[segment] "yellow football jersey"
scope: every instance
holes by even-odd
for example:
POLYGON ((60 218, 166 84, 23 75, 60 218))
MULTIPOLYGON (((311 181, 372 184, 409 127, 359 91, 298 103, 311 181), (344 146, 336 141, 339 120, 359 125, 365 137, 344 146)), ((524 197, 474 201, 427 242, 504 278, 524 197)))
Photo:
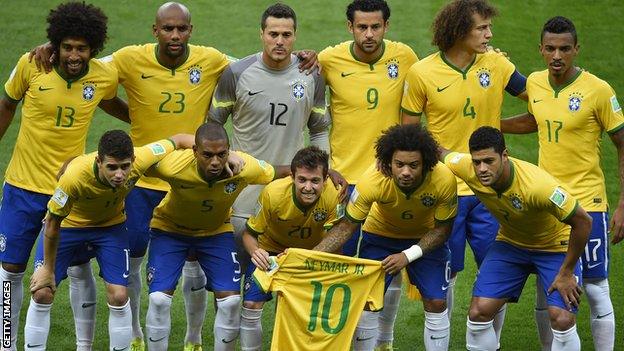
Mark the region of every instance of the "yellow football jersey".
POLYGON ((383 45, 383 53, 379 60, 370 64, 358 61, 353 54, 353 41, 349 41, 324 49, 318 56, 323 74, 330 91, 330 108, 332 123, 330 134, 331 160, 332 167, 341 173, 350 184, 356 184, 361 175, 374 160, 374 143, 384 130, 400 122, 400 108, 404 81, 407 71, 418 59, 413 50, 405 44, 384 40, 383 45))
POLYGON ((59 179, 57 187, 48 204, 48 211, 53 214, 64 218, 61 227, 106 227, 125 222, 124 199, 145 171, 176 148, 171 140, 162 140, 134 149, 135 159, 133 163, 131 172, 124 186, 120 188, 113 188, 99 178, 96 160, 97 152, 90 153, 76 158, 70 162, 63 175, 59 179))
POLYGON ((82 76, 66 80, 56 68, 49 75, 38 71, 34 62, 28 63, 28 54, 24 54, 19 60, 5 85, 5 96, 15 102, 23 100, 21 123, 12 157, 7 168, 5 179, 7 183, 34 192, 51 195, 55 189, 57 173, 64 162, 71 157, 82 155, 85 151, 87 133, 95 110, 101 100, 115 98, 117 90, 117 75, 115 71, 95 59, 90 60, 87 70, 82 76))
POLYGON ((401 239, 416 239, 420 238, 435 226, 435 222, 444 222, 452 220, 457 214, 457 187, 454 175, 444 164, 438 163, 431 172, 427 173, 423 182, 419 187, 409 194, 403 192, 392 178, 385 176, 373 165, 363 174, 351 195, 346 211, 346 215, 355 222, 364 222, 362 229, 375 234, 387 237, 401 239))
POLYGON ((170 184, 171 188, 161 202, 154 211, 150 226, 168 232, 192 236, 207 236, 233 231, 230 221, 231 207, 238 194, 249 184, 267 184, 273 180, 275 174, 274 169, 270 164, 238 151, 238 154, 245 160, 245 166, 241 173, 233 177, 218 180, 208 183, 200 176, 196 159, 192 149, 175 151, 149 170, 146 174, 154 177, 158 177, 170 184))
POLYGON ((349 350, 352 338, 360 316, 365 306, 374 311, 383 309, 384 279, 385 275, 380 261, 361 259, 315 251, 291 248, 288 252, 277 259, 278 268, 274 271, 266 272, 256 269, 254 273, 254 279, 263 290, 277 292, 279 296, 270 350, 308 350, 312 351, 341 350, 349 350))
POLYGON ((494 189, 482 185, 475 174, 470 154, 458 153, 453 152, 446 156, 445 163, 457 176, 465 181, 479 199, 497 219, 500 224, 500 228, 496 240, 504 241, 519 247, 532 250, 556 252, 566 252, 570 233, 570 226, 562 222, 574 215, 578 202, 563 186, 560 182, 545 171, 530 163, 510 157, 511 169, 511 183, 508 188, 501 193, 497 193, 494 189))
POLYGON ((613 134, 624 127, 624 118, 614 91, 606 82, 585 71, 580 71, 566 86, 555 88, 551 85, 548 78, 548 70, 532 73, 527 80, 527 92, 529 96, 528 110, 535 118, 538 125, 539 145, 539 166, 569 186, 570 192, 586 211, 608 211, 608 206, 604 176, 600 166, 600 145, 603 130, 613 134))
MULTIPOLYGON (((147 44, 139 46, 128 46, 113 53, 112 62, 119 72, 119 81, 125 88, 128 98, 129 112, 131 120, 130 136, 136 145, 142 145, 178 133, 194 134, 196 130, 203 122, 207 113, 214 89, 220 75, 228 64, 227 56, 214 48, 192 45, 188 45, 188 55, 184 63, 174 69, 169 69, 158 62, 156 54, 158 48, 157 44, 147 44)), ((168 185, 162 181, 143 177, 137 185, 146 188, 163 191, 168 190, 168 185)))
POLYGON ((270 252, 278 253, 289 247, 311 249, 320 242, 326 231, 326 227, 338 217, 340 212, 338 194, 330 179, 326 182, 320 197, 315 204, 308 208, 299 203, 295 195, 295 191, 292 177, 286 177, 272 182, 262 190, 257 207, 256 214, 247 220, 247 229, 258 235, 259 247, 270 252))
MULTIPOLYGON (((447 149, 468 153, 468 141, 472 132, 482 126, 492 126, 500 129, 500 118, 504 91, 516 67, 502 54, 491 52, 476 55, 474 62, 463 71, 449 63, 440 51, 425 58, 411 67, 405 80, 405 93, 402 103, 402 108, 407 114, 420 116, 425 113, 427 121, 427 128, 440 144, 447 149)), ((471 195, 470 189, 458 179, 458 195, 471 195)))

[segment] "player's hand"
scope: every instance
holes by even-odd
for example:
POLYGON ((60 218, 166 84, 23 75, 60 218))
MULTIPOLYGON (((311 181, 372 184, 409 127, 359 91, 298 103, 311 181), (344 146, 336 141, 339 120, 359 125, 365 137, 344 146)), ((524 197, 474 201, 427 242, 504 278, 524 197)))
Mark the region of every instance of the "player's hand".
POLYGON ((234 152, 230 152, 228 156, 228 160, 225 166, 225 169, 229 177, 231 177, 240 173, 244 167, 245 163, 244 159, 234 152))
POLYGON ((263 249, 259 248, 253 252, 251 256, 251 260, 257 268, 258 268, 263 271, 267 271, 269 269, 270 265, 269 256, 270 256, 268 252, 263 249))
POLYGON ((36 66, 39 71, 43 70, 47 73, 51 72, 53 67, 53 63, 56 57, 56 53, 51 43, 47 42, 32 49, 29 55, 29 62, 31 62, 34 57, 36 66))
POLYGON ((506 51, 503 51, 499 48, 494 48, 493 46, 489 45, 487 45, 487 51, 493 51, 497 53, 501 54, 507 58, 507 59, 511 59, 506 51))
POLYGON ((48 268, 44 265, 35 270, 33 274, 30 279, 30 289, 31 293, 32 293, 43 288, 48 287, 54 292, 56 291, 55 279, 55 275, 53 271, 48 268))
POLYGON ((348 183, 345 178, 338 172, 333 169, 328 170, 328 175, 337 190, 339 190, 339 201, 344 204, 347 200, 348 183))
POLYGON ((555 290, 557 290, 563 298, 564 302, 569 310, 572 310, 572 307, 578 307, 580 302, 580 298, 582 291, 578 284, 577 279, 572 273, 565 273, 560 271, 555 278, 552 284, 548 290, 548 294, 552 293, 555 290))
POLYGON ((616 244, 624 239, 624 205, 619 205, 614 212, 609 224, 610 232, 612 235, 612 241, 611 239, 612 244, 616 244))
POLYGON ((301 72, 305 72, 307 76, 312 73, 315 69, 319 68, 317 53, 313 50, 301 50, 296 52, 295 51, 296 56, 302 61, 298 67, 301 72))
POLYGON ((387 274, 395 275, 399 273, 403 268, 409 264, 407 256, 403 252, 399 252, 401 253, 394 254, 387 257, 382 261, 382 266, 387 274))

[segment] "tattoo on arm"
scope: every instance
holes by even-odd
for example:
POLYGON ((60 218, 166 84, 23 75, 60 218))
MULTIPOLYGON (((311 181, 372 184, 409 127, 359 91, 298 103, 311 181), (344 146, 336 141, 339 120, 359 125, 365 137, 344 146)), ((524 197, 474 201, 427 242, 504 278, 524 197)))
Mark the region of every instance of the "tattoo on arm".
POLYGON ((350 238, 354 231, 357 226, 357 223, 351 222, 348 218, 344 218, 335 225, 332 228, 325 237, 313 250, 327 252, 334 252, 338 251, 346 241, 350 238))
POLYGON ((450 234, 451 225, 446 223, 444 224, 439 224, 423 236, 418 243, 424 254, 434 250, 442 245, 447 241, 450 234))

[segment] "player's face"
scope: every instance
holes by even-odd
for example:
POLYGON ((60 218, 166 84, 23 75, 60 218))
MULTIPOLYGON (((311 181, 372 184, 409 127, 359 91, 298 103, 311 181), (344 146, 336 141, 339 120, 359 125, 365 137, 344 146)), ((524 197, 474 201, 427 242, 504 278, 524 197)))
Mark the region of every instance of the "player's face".
POLYGON ((486 53, 489 42, 493 35, 492 32, 492 22, 490 18, 483 18, 479 13, 474 13, 472 16, 473 24, 471 29, 466 36, 462 39, 464 48, 474 53, 486 53))
POLYGON ((408 190, 416 188, 422 181, 423 165, 422 154, 418 151, 395 151, 392 158, 391 171, 392 169, 392 176, 401 189, 408 190))
POLYGON ((574 43, 574 36, 570 33, 560 33, 560 34, 545 32, 540 46, 540 50, 545 62, 548 66, 549 74, 554 77, 567 77, 567 74, 574 73, 574 60, 577 54, 578 54, 579 46, 574 43))
POLYGON ((263 42, 263 55, 264 59, 270 61, 273 65, 278 65, 283 62, 289 62, 291 53, 296 39, 294 23, 293 19, 289 18, 282 18, 268 17, 265 22, 266 26, 261 32, 261 38, 263 42))
POLYGON ((498 185, 502 182, 501 176, 502 176, 507 159, 507 150, 503 151, 502 155, 497 153, 492 147, 487 149, 471 152, 473 167, 476 175, 482 185, 491 187, 498 185))
POLYGON ((119 160, 110 156, 105 156, 102 160, 97 155, 96 160, 98 168, 98 175, 101 181, 106 182, 113 188, 117 188, 121 187, 125 184, 132 169, 132 163, 135 157, 119 160))
POLYGON ((166 10, 157 18, 156 22, 153 26, 153 35, 157 38, 159 47, 159 54, 174 59, 184 55, 186 51, 186 46, 191 36, 192 26, 187 15, 179 8, 173 7, 166 10))
POLYGON ((80 75, 86 67, 91 56, 91 48, 87 41, 83 38, 66 38, 61 41, 59 51, 59 67, 67 76, 72 77, 80 75))
POLYGON ((199 174, 206 180, 212 180, 221 176, 224 170, 229 154, 229 146, 226 140, 203 140, 202 142, 194 146, 193 148, 197 162, 199 174))
POLYGON ((384 21, 382 11, 369 12, 355 11, 354 13, 353 22, 348 22, 349 31, 353 34, 356 50, 365 55, 376 55, 381 48, 384 36, 388 28, 388 22, 384 21))
POLYGON ((314 169, 310 169, 306 167, 297 167, 294 174, 292 175, 295 187, 297 200, 304 206, 309 206, 315 203, 321 195, 324 187, 323 166, 318 166, 314 169))

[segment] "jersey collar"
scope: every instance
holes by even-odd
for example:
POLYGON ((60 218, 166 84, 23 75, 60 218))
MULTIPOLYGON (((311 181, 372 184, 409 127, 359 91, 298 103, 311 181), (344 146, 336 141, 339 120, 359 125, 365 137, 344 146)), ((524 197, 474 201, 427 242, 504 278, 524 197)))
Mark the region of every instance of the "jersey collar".
POLYGON ((554 92, 554 97, 557 98, 560 92, 571 84, 576 81, 576 79, 580 76, 583 71, 584 70, 579 68, 577 73, 575 74, 562 84, 558 86, 552 81, 550 75, 548 75, 548 81, 550 85, 554 92))
POLYGON ((321 197, 320 195, 315 202, 309 206, 307 207, 299 202, 299 201, 296 196, 296 191, 294 183, 291 185, 291 189, 292 197, 293 202, 298 209, 305 214, 306 214, 308 210, 314 207, 320 199, 321 197))
POLYGON ((381 44, 382 49, 381 54, 376 59, 369 63, 370 62, 364 62, 358 59, 354 51, 354 47, 355 43, 356 42, 352 41, 349 47, 349 50, 352 56, 356 61, 364 63, 369 65, 370 70, 374 70, 374 66, 383 56, 385 52, 385 40, 382 40, 382 46, 381 44))
POLYGON ((453 64, 449 61, 447 59, 445 56, 444 52, 440 51, 440 56, 443 62, 449 66, 452 69, 462 74, 462 76, 464 80, 467 78, 467 74, 475 62, 477 57, 477 55, 475 55, 471 63, 463 70, 459 68, 453 64))
POLYGON ((67 89, 71 88, 71 84, 81 79, 88 74, 89 70, 89 62, 87 62, 85 66, 85 69, 78 75, 74 77, 69 77, 59 68, 58 64, 53 66, 55 71, 61 78, 67 82, 67 89))
POLYGON ((510 176, 508 181, 500 192, 495 189, 494 189, 497 194, 498 198, 500 198, 501 197, 503 193, 510 189, 515 179, 515 168, 514 163, 511 159, 507 159, 509 160, 510 168, 510 176))
POLYGON ((187 44, 185 44, 185 53, 184 60, 182 60, 180 64, 171 68, 167 67, 165 64, 160 61, 158 54, 159 48, 159 44, 156 44, 155 47, 154 52, 155 58, 160 65, 164 68, 170 70, 172 75, 176 75, 175 74, 176 69, 183 65, 187 61, 189 56, 190 56, 190 46, 187 44))
POLYGON ((424 183, 428 181, 428 178, 431 172, 428 172, 423 170, 424 174, 422 182, 416 187, 410 191, 409 192, 405 192, 398 184, 394 178, 392 178, 392 181, 396 187, 401 193, 405 195, 406 199, 409 200, 412 194, 414 194, 424 183))

